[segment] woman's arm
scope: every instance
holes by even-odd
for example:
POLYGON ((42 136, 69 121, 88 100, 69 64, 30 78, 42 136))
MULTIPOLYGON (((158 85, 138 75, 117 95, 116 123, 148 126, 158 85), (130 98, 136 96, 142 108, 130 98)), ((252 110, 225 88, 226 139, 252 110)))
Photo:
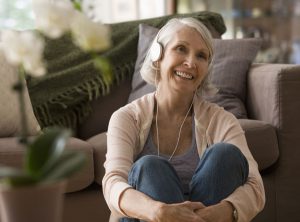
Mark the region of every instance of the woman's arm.
POLYGON ((120 203, 120 207, 123 212, 129 217, 140 219, 146 221, 155 221, 155 216, 159 210, 162 204, 161 202, 155 201, 146 195, 140 192, 133 189, 126 189, 121 196, 120 203))
POLYGON ((223 110, 219 110, 213 118, 209 127, 208 131, 208 135, 210 135, 210 143, 224 142, 232 144, 239 148, 246 158, 248 162, 249 166, 249 174, 246 183, 242 186, 238 187, 233 193, 223 200, 230 202, 237 209, 238 216, 238 221, 250 221, 255 216, 263 209, 265 202, 265 195, 264 188, 261 176, 258 170, 258 166, 251 153, 248 147, 246 139, 243 131, 237 119, 231 114, 223 110))
POLYGON ((137 145, 138 138, 136 134, 137 134, 138 130, 134 121, 135 121, 130 111, 127 107, 122 107, 122 108, 113 113, 109 123, 107 135, 107 147, 106 160, 104 164, 105 172, 102 182, 102 187, 104 196, 108 206, 113 214, 117 217, 120 218, 125 216, 120 207, 120 197, 126 190, 132 188, 128 183, 128 174, 133 163, 134 150, 137 145))
POLYGON ((132 189, 127 189, 122 193, 120 201, 120 208, 127 216, 145 221, 156 222, 203 222, 205 221, 195 212, 205 207, 199 202, 191 202, 187 201, 182 203, 174 204, 166 204, 152 199, 146 195, 136 190, 132 189))
POLYGON ((234 209, 232 204, 226 201, 221 201, 221 202, 215 205, 211 205, 211 206, 200 209, 196 211, 197 214, 206 221, 221 222, 233 222, 233 213, 234 209))

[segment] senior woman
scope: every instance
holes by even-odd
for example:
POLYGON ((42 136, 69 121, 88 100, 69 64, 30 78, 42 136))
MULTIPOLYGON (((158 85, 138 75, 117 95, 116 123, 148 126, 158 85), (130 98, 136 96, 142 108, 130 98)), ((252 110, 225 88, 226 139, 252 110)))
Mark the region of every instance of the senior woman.
POLYGON ((213 92, 214 88, 209 83, 208 79, 213 57, 212 37, 206 27, 200 22, 192 18, 172 19, 159 31, 150 48, 141 70, 141 75, 145 81, 156 86, 156 91, 146 95, 119 109, 112 115, 107 132, 107 152, 105 166, 106 171, 103 181, 103 192, 108 205, 112 212, 111 221, 192 222, 220 221, 224 222, 235 221, 243 222, 250 221, 256 214, 262 210, 265 202, 265 197, 263 184, 257 165, 248 148, 244 133, 235 117, 217 105, 204 101, 201 96, 203 92, 213 92))

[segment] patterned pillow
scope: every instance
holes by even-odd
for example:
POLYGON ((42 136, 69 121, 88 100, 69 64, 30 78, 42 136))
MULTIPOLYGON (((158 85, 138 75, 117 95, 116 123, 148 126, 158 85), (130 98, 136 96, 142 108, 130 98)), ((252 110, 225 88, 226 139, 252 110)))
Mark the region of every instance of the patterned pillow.
MULTIPOLYGON (((214 39, 214 47, 215 51, 213 67, 211 75, 211 81, 220 91, 215 95, 210 97, 205 97, 206 100, 216 103, 221 106, 226 110, 234 114, 238 118, 247 118, 247 113, 245 107, 247 73, 257 53, 261 46, 262 41, 259 39, 234 39, 228 40, 214 39)), ((128 102, 130 102, 138 98, 147 93, 154 91, 155 87, 148 84, 141 78, 140 69, 145 58, 148 49, 151 43, 158 31, 158 29, 142 23, 139 27, 138 55, 135 66, 135 70, 132 82, 132 90, 129 97, 128 102)))
MULTIPOLYGON (((20 135, 21 130, 20 117, 18 97, 16 92, 12 90, 12 86, 16 83, 18 78, 17 69, 9 64, 6 60, 4 56, 2 51, 0 49, 0 75, 1 79, 0 84, 0 102, 1 106, 0 111, 0 137, 5 137, 16 136, 20 135)), ((33 112, 32 107, 28 93, 27 89, 26 87, 25 96, 25 101, 26 109, 25 111, 28 123, 29 129, 29 135, 36 135, 40 129, 37 121, 35 117, 33 112)))

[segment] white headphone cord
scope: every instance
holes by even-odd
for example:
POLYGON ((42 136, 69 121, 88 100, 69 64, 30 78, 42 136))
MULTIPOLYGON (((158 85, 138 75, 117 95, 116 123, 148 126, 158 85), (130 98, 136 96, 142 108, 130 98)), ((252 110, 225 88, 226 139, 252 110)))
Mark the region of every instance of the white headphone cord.
POLYGON ((158 118, 158 103, 156 99, 156 121, 155 119, 156 125, 156 132, 157 142, 157 146, 158 152, 157 150, 157 155, 160 156, 160 151, 159 136, 158 122, 157 118, 158 120, 157 116, 158 118))
MULTIPOLYGON (((156 126, 156 134, 157 140, 158 154, 156 155, 160 156, 159 143, 159 136, 158 123, 157 119, 158 113, 158 103, 156 98, 156 121, 155 119, 156 123, 155 122, 156 126)), ((157 79, 158 69, 155 69, 156 71, 155 80, 155 84, 158 91, 157 79)), ((158 63, 157 61, 157 65, 158 67, 158 63)))
MULTIPOLYGON (((181 134, 182 128, 187 117, 191 109, 194 102, 195 93, 194 95, 191 104, 189 108, 179 129, 178 137, 176 145, 173 152, 170 157, 169 160, 170 161, 172 159, 178 148, 179 143, 181 134)), ((157 146, 158 152, 157 150, 157 155, 160 156, 160 150, 159 135, 158 118, 158 110, 159 112, 158 103, 156 99, 156 120, 155 118, 156 126, 156 132, 157 142, 157 146)))

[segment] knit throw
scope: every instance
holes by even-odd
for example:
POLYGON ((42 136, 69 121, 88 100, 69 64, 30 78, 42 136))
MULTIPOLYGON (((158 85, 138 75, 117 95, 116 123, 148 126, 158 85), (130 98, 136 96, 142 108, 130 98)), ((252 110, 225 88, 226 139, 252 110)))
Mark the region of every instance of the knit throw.
POLYGON ((123 80, 127 78, 131 78, 134 72, 135 61, 137 57, 138 27, 140 23, 144 23, 159 28, 163 26, 170 18, 177 17, 193 17, 201 21, 210 29, 213 27, 218 33, 223 34, 226 30, 223 19, 219 14, 211 12, 204 11, 195 13, 170 15, 156 18, 109 24, 111 31, 111 36, 113 44, 110 49, 100 55, 109 60, 112 66, 114 79, 112 83, 108 84, 104 79, 100 71, 94 67, 92 58, 89 54, 85 53, 73 44, 69 36, 65 36, 59 39, 53 40, 47 40, 44 54, 47 65, 47 75, 39 78, 31 78, 27 80, 27 84, 34 112, 37 119, 42 128, 55 125, 66 127, 76 131, 76 126, 84 120, 91 112, 90 101, 97 98, 108 94, 112 85, 117 85, 123 80))

